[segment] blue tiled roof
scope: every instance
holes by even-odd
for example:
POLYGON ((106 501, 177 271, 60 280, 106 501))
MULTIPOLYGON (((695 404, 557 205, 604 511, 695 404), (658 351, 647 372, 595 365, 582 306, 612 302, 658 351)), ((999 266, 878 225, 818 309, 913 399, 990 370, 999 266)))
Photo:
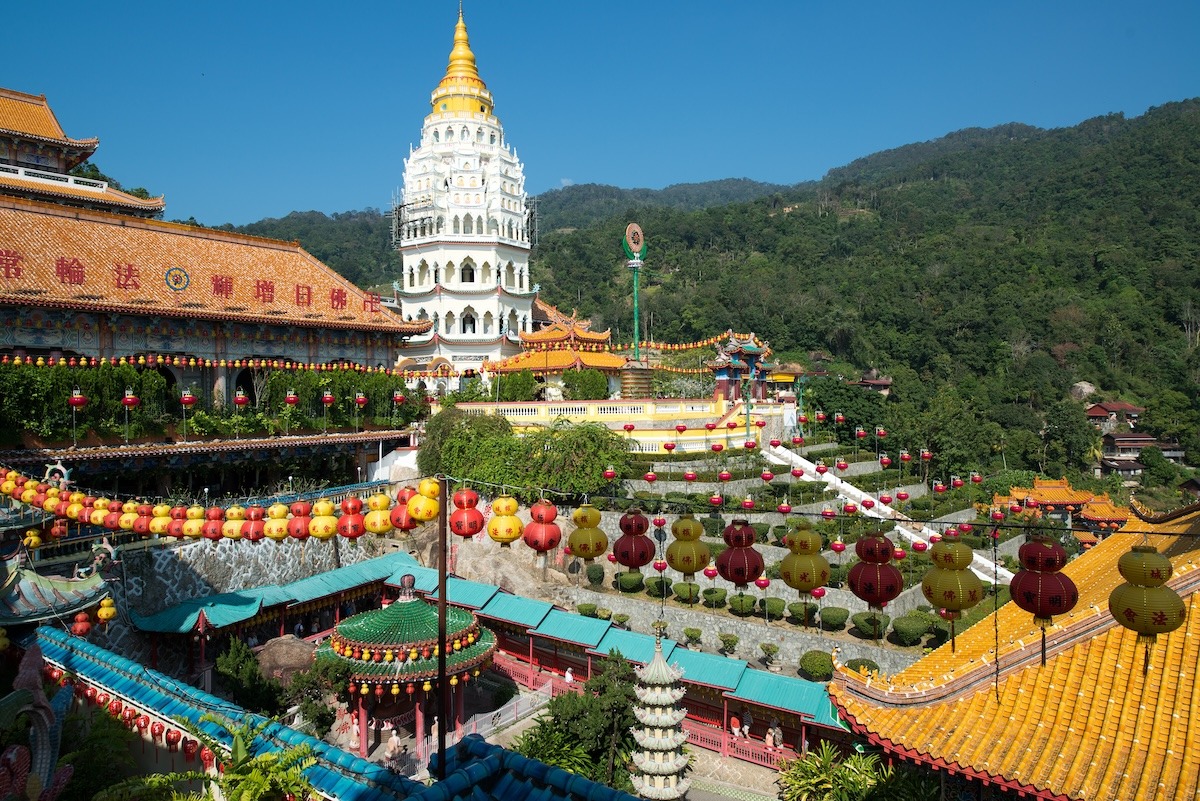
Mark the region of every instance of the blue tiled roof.
MULTIPOLYGON (((450 576, 447 580, 447 602, 477 610, 482 607, 499 591, 496 585, 486 584, 450 576)), ((438 598, 436 587, 430 594, 430 598, 438 598)))
POLYGON ((567 642, 581 645, 587 648, 594 648, 603 638, 611 626, 610 622, 596 618, 591 618, 555 609, 549 612, 533 631, 533 633, 567 642))
POLYGON ((729 698, 753 703, 806 716, 818 723, 839 728, 842 724, 831 713, 831 702, 824 685, 797 677, 791 677, 765 671, 746 669, 736 688, 728 694, 729 698))
MULTIPOLYGON (((614 648, 626 659, 646 665, 652 659, 655 651, 655 636, 611 627, 597 645, 589 651, 602 655, 608 655, 614 648)), ((675 641, 663 639, 663 657, 670 661, 672 652, 676 646, 675 641)))
POLYGON ((528 628, 534 628, 539 625, 549 612, 554 608, 552 604, 498 591, 477 613, 481 616, 504 621, 528 628))
MULTIPOLYGON (((469 735, 447 753, 447 778, 422 792, 420 801, 549 801, 553 800, 588 801, 637 801, 635 796, 605 786, 564 770, 552 767, 488 743, 477 735, 469 735)), ((431 772, 436 772, 437 756, 431 762, 431 772)))
POLYGON ((676 665, 684 670, 683 680, 702 684, 727 690, 732 690, 738 686, 743 673, 747 671, 747 665, 745 661, 729 657, 684 649, 676 648, 668 660, 672 665, 676 665))
POLYGON ((403 568, 396 571, 384 581, 386 585, 400 588, 402 579, 405 574, 413 574, 415 581, 414 589, 418 592, 430 593, 436 590, 438 585, 438 573, 436 569, 415 565, 403 568))
POLYGON ((292 594, 294 602, 301 603, 339 593, 371 582, 384 580, 400 570, 417 565, 414 559, 406 553, 398 551, 387 555, 366 560, 322 573, 284 585, 283 589, 292 594))

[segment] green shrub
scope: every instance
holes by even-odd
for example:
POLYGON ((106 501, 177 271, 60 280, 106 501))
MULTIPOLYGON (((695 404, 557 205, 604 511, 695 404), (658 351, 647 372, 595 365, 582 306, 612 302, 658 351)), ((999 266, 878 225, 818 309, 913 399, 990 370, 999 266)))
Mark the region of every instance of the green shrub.
POLYGON ((736 650, 739 640, 739 636, 729 633, 718 633, 718 639, 721 644, 721 650, 728 655, 732 655, 736 650))
POLYGON ((819 613, 821 626, 824 630, 835 631, 843 629, 850 614, 847 608, 827 606, 822 608, 819 613))
POLYGON ((760 643, 760 648, 768 662, 773 660, 778 654, 779 650, 779 646, 773 643, 760 643))
POLYGON ((959 537, 960 542, 968 545, 973 550, 980 550, 983 546, 983 541, 980 536, 973 534, 964 534, 959 537))
POLYGON ((752 526, 756 533, 756 541, 759 543, 766 543, 769 541, 770 531, 770 524, 766 523, 753 523, 752 526))
POLYGON ((805 653, 801 658, 799 664, 801 675, 809 680, 821 682, 829 681, 833 675, 833 662, 831 654, 820 650, 812 650, 805 653))
POLYGON ((683 628, 683 634, 687 644, 700 644, 702 640, 702 633, 701 629, 695 628, 683 628))
POLYGON ((766 616, 769 620, 780 620, 784 618, 786 607, 786 603, 783 598, 773 597, 767 597, 759 600, 757 604, 758 611, 766 616))
POLYGON ((586 567, 586 578, 590 585, 597 587, 603 583, 605 576, 605 569, 600 563, 592 563, 586 567))
POLYGON ((830 566, 830 577, 827 584, 831 587, 840 587, 844 586, 847 580, 847 576, 849 569, 849 565, 844 564, 839 566, 837 563, 830 566))
POLYGON ((792 602, 787 606, 788 611, 791 616, 799 625, 812 626, 816 624, 816 615, 818 608, 816 604, 811 602, 792 602))
POLYGON ((669 597, 671 593, 671 583, 670 579, 660 576, 655 576, 645 582, 646 593, 656 599, 660 599, 669 597))
POLYGON ((611 618, 612 614, 611 610, 604 608, 596 608, 596 618, 603 620, 608 620, 611 618))
MULTIPOLYGON (((720 535, 724 527, 724 521, 719 517, 706 517, 701 519, 704 530, 704 534, 711 537, 720 535)), ((703 503, 707 504, 707 495, 703 503)))
POLYGON ((846 667, 851 670, 858 671, 865 669, 868 673, 873 672, 878 672, 880 668, 878 664, 872 660, 868 659, 857 658, 846 661, 846 667))
POLYGON ((593 603, 582 603, 577 605, 576 610, 578 614, 587 617, 596 617, 597 605, 593 603))
POLYGON ((854 614, 851 619, 855 628, 865 636, 874 639, 880 638, 886 631, 891 621, 888 615, 872 611, 854 614))
POLYGON ((691 582, 676 582, 672 588, 677 599, 681 602, 690 604, 698 601, 700 596, 700 588, 698 584, 691 582))
POLYGON ((922 617, 915 615, 906 615, 896 619, 892 624, 892 628, 900 645, 909 646, 918 644, 930 628, 929 622, 922 617))
POLYGON ((724 588, 709 588, 702 591, 703 602, 704 606, 711 608, 721 608, 725 605, 727 592, 724 588))
POLYGON ((612 616, 612 622, 619 626, 623 626, 627 623, 630 618, 629 614, 621 613, 617 613, 612 616))
POLYGON ((756 606, 756 599, 752 596, 742 593, 738 593, 728 599, 730 611, 737 615, 746 616, 753 614, 756 606))
POLYGON ((639 592, 644 588, 644 577, 640 572, 634 571, 626 571, 617 574, 618 589, 622 592, 630 593, 639 592))

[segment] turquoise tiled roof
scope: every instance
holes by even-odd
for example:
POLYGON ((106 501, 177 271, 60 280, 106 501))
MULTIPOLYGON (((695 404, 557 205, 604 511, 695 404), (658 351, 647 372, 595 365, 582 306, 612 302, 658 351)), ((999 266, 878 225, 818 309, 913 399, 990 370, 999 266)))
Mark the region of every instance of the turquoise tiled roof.
POLYGON ((539 625, 549 612, 554 608, 552 604, 502 592, 496 592, 478 612, 480 616, 508 622, 531 629, 539 625))
MULTIPOLYGON (((614 648, 626 659, 646 665, 652 660, 655 650, 655 636, 612 627, 607 632, 595 648, 588 650, 601 655, 608 655, 614 648)), ((663 656, 670 661, 670 657, 677 644, 672 640, 663 639, 663 656)))
POLYGON ((585 617, 555 609, 549 612, 533 631, 533 633, 567 642, 581 645, 587 648, 593 648, 601 641, 611 626, 609 621, 585 617))
POLYGON ((406 574, 413 574, 415 581, 414 589, 418 592, 427 593, 435 591, 438 585, 438 573, 436 569, 428 568, 415 564, 398 570, 385 580, 385 584, 395 587, 400 587, 402 578, 406 574))
POLYGON ((746 669, 736 688, 728 694, 729 698, 753 703, 805 716, 817 723, 837 728, 843 725, 832 712, 830 699, 824 685, 797 677, 791 677, 765 671, 746 669))
MULTIPOLYGON (((480 609, 498 592, 498 588, 494 585, 476 582, 452 576, 447 578, 447 602, 475 609, 480 609)), ((431 598, 439 598, 436 587, 430 594, 431 598)))
POLYGON ((676 648, 668 661, 684 670, 683 678, 684 682, 694 682, 731 691, 737 687, 743 673, 747 672, 747 665, 745 661, 729 657, 684 649, 676 648))
POLYGON ((238 624, 256 616, 262 608, 287 603, 302 603, 335 594, 390 577, 394 574, 422 570, 408 553, 396 552, 332 570, 283 585, 269 585, 257 588, 193 598, 151 615, 144 615, 130 609, 130 616, 136 627, 144 631, 171 633, 186 633, 195 630, 201 611, 210 625, 219 628, 238 624))

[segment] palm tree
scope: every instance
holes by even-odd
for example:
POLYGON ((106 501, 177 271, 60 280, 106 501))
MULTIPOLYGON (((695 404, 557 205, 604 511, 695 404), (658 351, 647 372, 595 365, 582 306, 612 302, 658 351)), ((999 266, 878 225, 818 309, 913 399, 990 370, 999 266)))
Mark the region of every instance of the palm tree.
POLYGON ((227 801, 280 801, 306 797, 314 790, 302 772, 316 763, 308 746, 266 749, 255 755, 250 748, 258 738, 270 739, 272 728, 279 725, 275 720, 244 720, 236 724, 210 713, 205 713, 197 723, 213 723, 225 730, 231 740, 228 746, 196 725, 181 719, 177 722, 202 744, 214 753, 229 753, 223 772, 215 777, 203 771, 192 770, 138 777, 119 783, 95 796, 94 801, 176 801, 216 797, 214 789, 227 801), (199 782, 204 788, 203 794, 178 794, 176 784, 199 782))

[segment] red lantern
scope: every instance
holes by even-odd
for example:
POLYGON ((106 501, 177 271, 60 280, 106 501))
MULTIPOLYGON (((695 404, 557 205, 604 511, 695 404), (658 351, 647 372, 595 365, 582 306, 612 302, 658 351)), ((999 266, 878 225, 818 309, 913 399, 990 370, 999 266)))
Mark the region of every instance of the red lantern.
POLYGON ((182 733, 176 729, 170 729, 165 736, 165 741, 168 747, 169 752, 173 753, 177 751, 178 746, 182 738, 182 733))
POLYGON ((759 589, 764 590, 769 587, 771 582, 769 578, 761 577, 754 581, 755 584, 759 589))
POLYGON ((205 770, 211 770, 215 764, 216 758, 214 752, 204 746, 200 751, 200 759, 205 770))
POLYGON ((904 502, 908 500, 910 496, 909 493, 903 490, 901 490, 896 493, 896 499, 900 501, 900 502, 904 502))
POLYGON ((674 427, 677 433, 681 434, 687 431, 687 426, 683 424, 678 424, 674 427))
POLYGON ((723 444, 719 443, 715 443, 711 445, 711 450, 715 453, 720 453, 724 448, 723 444))
POLYGON ((808 424, 809 420, 808 416, 805 414, 800 414, 798 417, 799 424, 804 425, 808 424))
POLYGON ((951 484, 952 488, 958 489, 964 486, 964 480, 957 476, 952 476, 951 484))
POLYGON ((363 409, 368 403, 368 398, 364 393, 360 392, 356 392, 354 403, 360 408, 358 409, 363 409))
POLYGON ((904 549, 897 546, 893 551, 893 558, 896 560, 903 560, 907 555, 904 549))
POLYGON ((785 502, 784 502, 777 505, 777 511, 782 514, 786 515, 790 514, 792 510, 792 506, 785 502))
POLYGON ((726 424, 726 428, 731 431, 738 427, 738 423, 733 420, 729 420, 726 424))
POLYGON ((684 473, 683 477, 685 481, 689 482, 693 482, 697 480, 698 474, 693 471, 689 470, 684 473))
POLYGON ((753 547, 758 535, 746 519, 736 519, 723 531, 723 538, 729 547, 719 555, 716 561, 716 567, 720 575, 740 589, 745 589, 748 584, 761 576, 765 567, 762 556, 753 547))
POLYGON ((893 497, 889 494, 884 493, 879 496, 879 502, 885 505, 889 505, 893 502, 893 497))
POLYGON ((847 501, 843 506, 843 511, 845 515, 852 516, 858 512, 858 506, 851 501, 847 501))
POLYGON ((120 717, 124 704, 119 700, 114 699, 107 704, 107 709, 110 714, 115 717, 120 717))
POLYGON ((331 406, 335 402, 335 398, 333 394, 327 390, 322 393, 321 399, 322 403, 327 407, 331 406))
POLYGON ((828 593, 824 587, 816 587, 808 593, 813 597, 818 600, 824 597, 828 593))
POLYGON ((645 481, 652 484, 657 480, 657 476, 653 471, 645 473, 643 477, 645 481))
POLYGON ((834 417, 834 423, 837 425, 842 425, 847 421, 843 413, 837 412, 834 417))
POLYGON ((973 471, 970 475, 970 482, 977 484, 982 483, 983 479, 982 475, 978 471, 973 471))
POLYGON ((199 750, 199 744, 195 739, 189 738, 184 738, 182 742, 182 750, 186 761, 190 762, 194 760, 199 750))
POLYGON ((855 435, 857 439, 865 439, 867 435, 866 431, 862 426, 858 426, 855 431, 855 435))
POLYGON ((627 423, 622 426, 625 432, 629 433, 635 430, 635 424, 631 423, 627 423))
POLYGON ((836 518, 837 514, 833 508, 827 506, 822 509, 820 514, 823 519, 827 520, 831 520, 836 518))
POLYGON ((676 443, 672 442, 665 442, 663 446, 665 450, 669 453, 674 451, 676 447, 676 443))
POLYGON ((722 470, 718 475, 719 480, 723 482, 729 482, 732 478, 732 474, 726 470, 722 470))
POLYGON ((140 399, 133 393, 132 389, 126 388, 124 396, 121 401, 122 405, 127 409, 132 409, 140 405, 140 399))
POLYGON ((902 449, 899 454, 899 457, 902 463, 907 463, 912 461, 912 457, 907 451, 902 449))
POLYGON ((918 540, 912 543, 912 549, 919 553, 923 553, 928 549, 929 545, 924 541, 918 540))
POLYGON ((823 461, 818 461, 815 469, 818 474, 823 476, 828 472, 828 468, 823 461))
POLYGON ((603 471, 603 475, 606 481, 611 481, 616 478, 617 474, 615 470, 610 466, 603 471))
POLYGON ((236 407, 243 408, 249 404, 249 399, 244 391, 239 387, 235 392, 233 400, 236 407))
POLYGON ((640 509, 634 508, 620 518, 618 526, 623 533, 614 543, 612 549, 618 563, 635 572, 654 558, 655 544, 646 534, 649 527, 649 521, 640 509))
POLYGON ((74 389, 68 400, 68 404, 74 409, 78 410, 84 408, 88 402, 88 398, 81 393, 79 389, 74 389))
POLYGON ((745 450, 754 450, 757 446, 757 442, 753 440, 747 440, 744 444, 745 450))
POLYGON ((667 569, 668 565, 665 560, 655 560, 652 565, 655 571, 662 573, 667 569))
POLYGON ((839 458, 835 465, 838 471, 844 471, 848 469, 848 463, 845 459, 839 458))
POLYGON ((187 407, 193 406, 197 401, 196 397, 187 389, 182 389, 180 400, 182 406, 187 407))
POLYGON ((800 446, 804 444, 805 440, 803 436, 797 435, 792 437, 792 443, 796 446, 800 446))
POLYGON ((703 572, 704 576, 712 580, 716 578, 719 574, 719 571, 714 567, 706 567, 703 572))
POLYGON ((135 725, 140 732, 144 732, 150 725, 150 719, 148 715, 142 714, 137 717, 135 721, 135 725))
POLYGON ((782 443, 780 439, 776 438, 772 438, 769 443, 772 448, 776 448, 780 447, 782 443))
POLYGON ((790 473, 793 478, 799 478, 804 476, 804 469, 797 467, 791 469, 790 473))
POLYGON ((755 507, 755 502, 750 496, 746 496, 741 503, 743 509, 750 510, 755 507))
POLYGON ((861 503, 862 508, 867 510, 872 509, 875 504, 874 500, 868 497, 863 499, 861 503))
POLYGON ((887 469, 892 464, 892 460, 890 458, 887 454, 882 454, 879 460, 880 464, 883 469, 887 469))
POLYGON ((846 544, 840 539, 833 541, 830 545, 831 550, 840 555, 842 553, 846 550, 846 544))
POLYGON ((716 429, 716 423, 710 422, 704 425, 705 429, 710 432, 716 429))
POLYGON ((153 740, 158 740, 163 736, 166 727, 161 721, 154 721, 150 727, 150 732, 153 740))

